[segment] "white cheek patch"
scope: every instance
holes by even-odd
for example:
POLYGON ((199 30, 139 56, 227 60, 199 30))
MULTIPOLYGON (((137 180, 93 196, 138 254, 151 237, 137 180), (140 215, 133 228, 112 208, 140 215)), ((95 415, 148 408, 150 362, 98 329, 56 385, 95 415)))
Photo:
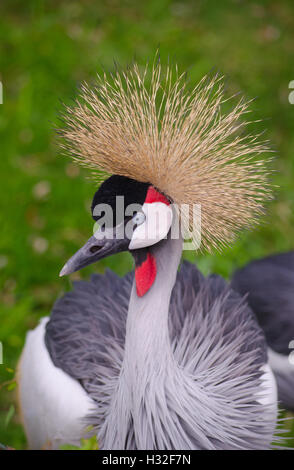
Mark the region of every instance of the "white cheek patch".
POLYGON ((173 216, 171 207, 165 203, 159 202, 155 202, 151 203, 146 203, 141 207, 146 217, 145 222, 138 226, 134 231, 129 245, 129 249, 138 249, 153 245, 157 243, 168 235, 171 225, 173 216))

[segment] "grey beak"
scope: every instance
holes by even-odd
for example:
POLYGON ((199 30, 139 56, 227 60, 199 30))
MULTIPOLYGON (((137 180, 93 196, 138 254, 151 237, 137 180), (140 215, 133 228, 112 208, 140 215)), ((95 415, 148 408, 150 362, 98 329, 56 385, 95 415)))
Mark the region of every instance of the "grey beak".
POLYGON ((82 247, 69 259, 60 272, 59 277, 67 275, 77 271, 93 263, 113 254, 127 250, 130 242, 129 238, 121 239, 117 238, 109 239, 108 238, 98 239, 93 235, 86 243, 83 247, 82 247))

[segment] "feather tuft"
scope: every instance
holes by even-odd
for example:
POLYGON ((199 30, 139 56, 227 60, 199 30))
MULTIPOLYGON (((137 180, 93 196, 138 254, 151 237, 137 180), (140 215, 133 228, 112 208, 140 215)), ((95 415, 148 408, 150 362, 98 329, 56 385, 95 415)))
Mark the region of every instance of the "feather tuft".
POLYGON ((267 141, 261 141, 261 135, 251 135, 248 131, 248 122, 244 117, 250 110, 250 102, 241 97, 225 98, 224 77, 218 74, 204 77, 193 90, 189 90, 184 73, 180 74, 176 66, 162 67, 160 61, 155 59, 153 65, 147 65, 142 71, 136 62, 125 71, 117 67, 114 74, 98 76, 96 85, 92 88, 83 84, 80 96, 73 107, 67 107, 63 115, 65 125, 61 132, 64 139, 63 146, 77 162, 91 169, 96 180, 101 181, 111 174, 121 175, 151 184, 177 205, 183 227, 196 243, 200 236, 200 227, 193 223, 193 214, 201 205, 201 249, 223 249, 234 241, 239 231, 250 228, 256 223, 263 212, 264 205, 271 197, 269 157, 264 155, 270 151, 267 141), (230 98, 237 100, 231 109, 227 109, 230 98))

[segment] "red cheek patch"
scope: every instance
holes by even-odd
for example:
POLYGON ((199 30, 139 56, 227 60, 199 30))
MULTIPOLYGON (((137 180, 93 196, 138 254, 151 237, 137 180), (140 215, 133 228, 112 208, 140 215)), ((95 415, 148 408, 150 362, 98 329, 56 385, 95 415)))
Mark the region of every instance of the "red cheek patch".
POLYGON ((135 275, 137 295, 141 297, 149 290, 153 283, 156 277, 156 262, 155 257, 150 254, 150 252, 147 252, 147 256, 140 264, 136 265, 135 271, 135 275))
POLYGON ((148 189, 146 196, 145 203, 148 203, 161 202, 167 205, 170 205, 170 203, 163 194, 159 193, 153 186, 150 186, 148 189))

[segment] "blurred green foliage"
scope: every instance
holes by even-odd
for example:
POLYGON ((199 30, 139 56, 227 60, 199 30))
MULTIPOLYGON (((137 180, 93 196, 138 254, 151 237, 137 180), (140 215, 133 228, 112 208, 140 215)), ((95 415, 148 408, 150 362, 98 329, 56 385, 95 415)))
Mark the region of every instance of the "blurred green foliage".
POLYGON ((71 445, 64 445, 59 448, 62 450, 97 450, 99 449, 97 440, 96 436, 92 436, 91 438, 85 439, 81 439, 81 442, 79 447, 71 445))
MULTIPOLYGON (((245 233, 232 249, 217 255, 196 256, 190 252, 186 255, 205 273, 213 271, 228 277, 233 269, 256 257, 293 248, 294 230, 293 210, 294 196, 294 107, 288 102, 289 82, 293 80, 294 20, 292 1, 182 0, 153 0, 140 3, 134 0, 80 1, 2 0, 0 8, 0 79, 3 84, 3 103, 0 107, 1 157, 0 162, 0 279, 1 285, 0 340, 3 344, 4 364, 0 366, 0 442, 18 449, 26 447, 25 437, 15 409, 16 393, 9 389, 27 330, 34 327, 40 317, 49 313, 55 299, 70 287, 70 280, 58 278, 58 272, 66 260, 88 238, 93 226, 88 209, 94 188, 85 173, 63 158, 54 142, 54 124, 61 106, 59 99, 67 103, 76 96, 78 84, 84 80, 92 80, 102 64, 108 70, 113 69, 113 58, 125 66, 135 55, 140 63, 153 56, 159 46, 163 63, 170 56, 178 62, 181 70, 188 70, 190 80, 194 82, 215 67, 228 75, 231 90, 241 89, 250 98, 259 97, 253 104, 254 118, 265 119, 263 123, 277 153, 275 167, 274 184, 280 186, 260 228, 251 233, 245 233)), ((92 271, 103 271, 106 265, 122 275, 131 268, 131 258, 126 254, 121 254, 86 269, 71 278, 87 278, 92 271)))

